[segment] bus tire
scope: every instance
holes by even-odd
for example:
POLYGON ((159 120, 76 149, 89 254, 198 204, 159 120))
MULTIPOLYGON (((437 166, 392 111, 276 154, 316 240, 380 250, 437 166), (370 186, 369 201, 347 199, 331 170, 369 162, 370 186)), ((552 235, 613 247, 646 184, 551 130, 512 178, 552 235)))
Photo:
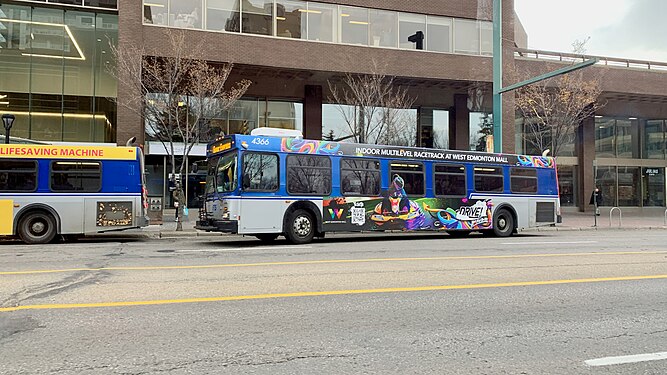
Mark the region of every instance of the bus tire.
POLYGON ((311 242, 314 236, 316 229, 316 224, 313 216, 309 211, 302 209, 297 209, 290 213, 288 217, 285 236, 291 243, 298 244, 303 244, 311 242))
POLYGON ((19 221, 17 229, 18 234, 22 241, 28 244, 44 244, 53 241, 57 233, 56 222, 52 215, 43 211, 32 211, 24 215, 19 221))
POLYGON ((508 210, 504 209, 500 209, 495 213, 493 221, 493 233, 498 237, 508 237, 513 233, 514 229, 514 219, 512 215, 508 210))
POLYGON ((264 242, 271 242, 275 240, 280 235, 276 233, 265 233, 263 234, 256 234, 255 237, 261 241, 264 242))

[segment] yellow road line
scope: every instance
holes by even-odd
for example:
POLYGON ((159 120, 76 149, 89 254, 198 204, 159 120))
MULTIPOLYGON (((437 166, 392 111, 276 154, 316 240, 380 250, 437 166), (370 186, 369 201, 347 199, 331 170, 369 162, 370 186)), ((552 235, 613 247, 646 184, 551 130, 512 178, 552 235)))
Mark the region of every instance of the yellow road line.
POLYGON ((667 251, 621 251, 617 252, 592 252, 570 253, 536 254, 497 255, 479 256, 454 256, 432 257, 410 257, 388 258, 346 259, 320 260, 298 261, 269 262, 247 263, 238 263, 203 265, 169 266, 140 266, 85 268, 78 268, 43 270, 9 271, 0 271, 0 276, 7 275, 22 275, 55 273, 78 272, 109 271, 139 271, 162 270, 203 269, 271 266, 322 264, 351 263, 392 262, 423 261, 446 260, 466 260, 499 259, 537 258, 560 257, 595 256, 628 255, 644 255, 667 254, 667 251))
POLYGON ((111 307, 120 307, 158 305, 212 302, 250 300, 284 298, 342 295, 389 293, 454 290, 511 287, 566 284, 620 281, 630 281, 660 279, 667 279, 667 275, 646 275, 642 276, 607 277, 603 278, 571 279, 557 280, 479 284, 431 286, 386 288, 303 292, 249 295, 193 298, 160 300, 130 301, 90 303, 29 305, 0 308, 0 312, 10 312, 24 310, 42 310, 111 307))

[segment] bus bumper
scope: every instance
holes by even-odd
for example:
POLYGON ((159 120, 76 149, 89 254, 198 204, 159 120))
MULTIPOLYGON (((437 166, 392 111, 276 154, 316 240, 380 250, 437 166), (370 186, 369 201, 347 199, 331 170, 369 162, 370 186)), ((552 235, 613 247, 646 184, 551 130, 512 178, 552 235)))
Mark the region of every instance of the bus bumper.
POLYGON ((201 220, 196 222, 195 229, 202 230, 209 232, 218 232, 231 233, 235 234, 238 233, 238 221, 226 220, 201 220))

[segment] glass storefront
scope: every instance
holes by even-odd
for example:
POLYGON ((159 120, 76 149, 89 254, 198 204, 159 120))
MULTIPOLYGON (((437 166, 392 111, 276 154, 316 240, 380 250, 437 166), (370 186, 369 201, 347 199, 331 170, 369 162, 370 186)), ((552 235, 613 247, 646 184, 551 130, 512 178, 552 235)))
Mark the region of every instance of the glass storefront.
POLYGON ((560 204, 565 207, 572 206, 576 206, 578 201, 577 186, 578 186, 577 175, 577 166, 558 166, 557 173, 558 171, 558 178, 560 197, 560 204))
POLYGON ((576 131, 573 129, 560 130, 562 134, 556 140, 552 133, 557 129, 550 129, 528 118, 517 117, 515 123, 517 152, 529 155, 541 155, 547 149, 552 150, 549 155, 553 155, 556 148, 554 142, 560 142, 559 149, 556 156, 576 156, 576 131))
POLYGON ((392 11, 297 0, 144 0, 144 23, 181 28, 201 29, 211 31, 237 32, 287 38, 387 48, 416 49, 416 43, 408 41, 408 37, 418 32, 424 33, 423 49, 428 51, 480 55, 492 55, 492 22, 392 11))
MULTIPOLYGON (((208 127, 201 129, 199 143, 206 143, 220 134, 248 134, 254 129, 260 127, 270 127, 277 128, 303 130, 303 105, 297 102, 261 99, 239 99, 230 109, 225 111, 221 109, 218 113, 202 121, 208 127)), ((149 123, 146 122, 146 137, 147 141, 157 140, 149 123)), ((184 101, 186 108, 188 102, 186 97, 184 101)))
POLYGON ((17 137, 46 141, 89 142, 116 142, 116 105, 110 98, 116 98, 116 80, 107 73, 106 66, 113 64, 109 44, 118 42, 118 15, 91 12, 78 8, 44 8, 16 5, 0 4, 0 91, 2 111, 17 116, 11 133, 17 137))
POLYGON ((391 145, 412 146, 417 145, 417 109, 399 109, 375 107, 364 116, 365 121, 371 120, 363 126, 365 139, 360 136, 351 136, 355 133, 362 133, 357 129, 361 127, 359 120, 360 112, 359 107, 335 104, 322 104, 323 140, 335 140, 343 142, 354 142, 391 145))
MULTIPOLYGON (((600 189, 602 193, 602 199, 601 206, 638 207, 644 207, 665 206, 665 167, 606 166, 597 168, 596 177, 596 184, 600 189)), ((559 165, 559 177, 563 167, 559 165)))
POLYGON ((655 168, 642 168, 641 177, 642 175, 642 203, 644 207, 657 206, 665 206, 665 168, 655 168))

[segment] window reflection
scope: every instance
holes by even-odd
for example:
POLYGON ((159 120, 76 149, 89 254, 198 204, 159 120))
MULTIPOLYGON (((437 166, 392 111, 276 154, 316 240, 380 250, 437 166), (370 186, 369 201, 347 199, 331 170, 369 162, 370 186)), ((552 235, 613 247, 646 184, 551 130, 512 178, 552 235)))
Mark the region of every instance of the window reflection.
POLYGON ((446 52, 451 52, 451 37, 452 19, 443 17, 429 16, 428 19, 428 23, 426 35, 426 48, 431 51, 446 52))
POLYGON ((181 28, 193 28, 200 29, 202 26, 202 0, 171 0, 169 6, 169 25, 181 28))
POLYGON ((276 7, 276 23, 277 27, 276 34, 279 37, 293 38, 300 39, 305 38, 307 32, 306 29, 306 3, 301 1, 282 1, 278 0, 276 7))
POLYGON ((161 25, 168 25, 168 0, 152 0, 149 2, 144 0, 144 23, 150 24, 161 25))
POLYGON ((665 134, 662 120, 648 120, 644 128, 644 143, 643 158, 654 159, 665 159, 665 134))
POLYGON ((595 141, 596 157, 615 157, 614 148, 614 126, 615 122, 613 119, 605 118, 596 118, 595 123, 596 128, 595 135, 595 141))
POLYGON ((240 30, 240 5, 239 0, 207 0, 207 19, 206 28, 209 30, 239 32, 240 30))
POLYGON ((307 19, 308 39, 316 41, 333 42, 336 40, 337 30, 337 22, 335 22, 335 15, 336 5, 331 5, 308 2, 307 11, 305 12, 307 15, 307 19))
POLYGON ((242 32, 247 33, 265 35, 273 35, 273 25, 272 21, 273 13, 273 0, 242 0, 242 32))
POLYGON ((456 32, 455 33, 455 40, 454 51, 458 53, 464 53, 479 54, 480 52, 478 21, 455 19, 454 23, 456 32))
POLYGON ((403 13, 399 13, 399 47, 407 49, 416 49, 416 43, 408 41, 409 37, 419 31, 425 32, 426 28, 426 16, 424 15, 413 14, 403 13))
POLYGON ((368 10, 363 8, 341 7, 340 10, 340 18, 342 43, 368 45, 368 31, 369 25, 368 14, 368 10))
POLYGON ((370 46, 393 47, 397 47, 396 32, 398 24, 398 17, 396 12, 377 10, 370 10, 369 14, 370 24, 370 46))

